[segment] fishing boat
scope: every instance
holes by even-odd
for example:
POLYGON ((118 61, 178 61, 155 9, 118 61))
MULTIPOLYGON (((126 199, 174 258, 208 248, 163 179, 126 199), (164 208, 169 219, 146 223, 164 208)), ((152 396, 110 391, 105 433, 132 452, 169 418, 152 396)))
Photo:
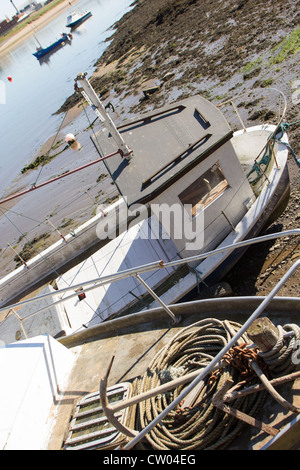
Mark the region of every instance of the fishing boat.
MULTIPOLYGON (((120 195, 118 200, 74 231, 0 280, 0 305, 5 305, 42 280, 53 274, 53 267, 64 271, 55 281, 59 290, 71 285, 78 289, 100 278, 109 277, 112 273, 134 270, 136 266, 153 264, 159 269, 139 277, 121 280, 118 285, 99 285, 92 295, 82 300, 64 298, 63 317, 68 319, 60 322, 62 331, 67 323, 73 332, 84 325, 92 326, 107 319, 154 307, 152 292, 158 292, 165 304, 173 304, 181 300, 195 288, 214 285, 233 267, 246 249, 229 250, 248 239, 256 237, 269 221, 283 210, 289 197, 289 177, 287 165, 288 139, 283 124, 283 114, 277 125, 264 124, 246 128, 241 119, 242 129, 234 132, 218 107, 197 95, 159 110, 143 114, 140 118, 127 121, 116 127, 85 75, 79 74, 74 85, 91 106, 103 128, 91 136, 100 158, 85 166, 103 161, 120 195), (67 270, 62 267, 71 262, 74 268, 67 270), (90 256, 83 255, 89 248, 94 253, 90 256), (77 263, 78 256, 83 256, 83 262, 77 263), (192 263, 185 260, 194 258, 192 263)), ((70 176, 74 170, 59 178, 70 176)), ((38 185, 29 190, 38 190, 38 185)))
POLYGON ((71 13, 67 18, 67 22, 66 27, 74 29, 85 21, 92 16, 92 15, 91 11, 85 11, 81 13, 75 12, 71 13))
POLYGON ((298 259, 266 297, 241 297, 193 301, 169 306, 177 321, 173 321, 162 307, 112 320, 58 339, 45 334, 4 345, 0 349, 2 386, 0 394, 2 429, 0 436, 1 448, 16 450, 108 450, 98 459, 117 458, 115 451, 130 450, 142 450, 141 459, 162 451, 184 451, 187 458, 198 458, 194 451, 203 449, 258 450, 272 449, 282 450, 299 448, 299 325, 300 299, 276 296, 289 277, 295 274, 300 265, 298 259))
POLYGON ((61 47, 62 47, 67 43, 71 41, 72 37, 70 34, 62 33, 60 38, 58 39, 47 47, 43 48, 41 45, 37 47, 37 51, 32 54, 38 59, 39 59, 56 50, 61 47))
MULTIPOLYGON (((161 297, 166 304, 178 302, 193 289, 202 284, 210 286, 220 281, 245 251, 223 252, 199 261, 196 255, 231 245, 256 236, 274 215, 280 213, 289 198, 289 178, 287 166, 287 136, 280 126, 265 124, 233 132, 219 109, 201 97, 195 96, 170 106, 118 125, 117 134, 110 124, 93 135, 92 140, 121 196, 113 211, 106 211, 97 225, 97 235, 100 240, 108 239, 108 243, 89 257, 55 280, 59 289, 71 285, 79 285, 100 276, 109 276, 112 272, 133 269, 138 264, 148 264, 159 258, 170 269, 158 271, 137 279, 124 280, 116 286, 102 286, 83 302, 67 299, 64 305, 72 325, 77 329, 81 320, 83 324, 91 325, 115 316, 153 307, 153 299, 149 293, 149 289, 159 292, 161 297), (176 263, 195 256, 195 263, 176 263)), ((99 102, 85 76, 80 81, 84 95, 99 113, 99 102)))

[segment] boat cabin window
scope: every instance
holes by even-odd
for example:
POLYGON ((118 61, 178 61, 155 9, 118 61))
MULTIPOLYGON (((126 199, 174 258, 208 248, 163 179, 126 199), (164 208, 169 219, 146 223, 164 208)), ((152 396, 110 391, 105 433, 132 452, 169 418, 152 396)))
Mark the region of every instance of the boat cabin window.
POLYGON ((195 181, 178 196, 183 205, 192 205, 191 215, 195 217, 202 208, 207 206, 219 196, 229 187, 229 185, 218 163, 216 163, 200 177, 195 181))

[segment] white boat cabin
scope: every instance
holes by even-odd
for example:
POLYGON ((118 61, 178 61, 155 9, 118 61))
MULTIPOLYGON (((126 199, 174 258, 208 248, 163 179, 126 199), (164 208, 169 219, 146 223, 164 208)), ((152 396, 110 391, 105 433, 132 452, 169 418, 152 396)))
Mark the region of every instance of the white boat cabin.
MULTIPOLYGON (((226 236, 247 212, 249 203, 255 196, 230 140, 233 134, 223 114, 211 103, 199 96, 195 96, 181 102, 173 107, 150 113, 138 120, 128 122, 117 129, 133 153, 130 162, 119 155, 112 156, 104 161, 105 165, 129 209, 137 211, 140 205, 148 205, 151 209, 151 214, 156 216, 173 241, 181 257, 185 257, 215 248, 226 236)), ((108 155, 117 150, 116 144, 107 130, 103 129, 92 139, 101 156, 108 155)))
MULTIPOLYGON (((61 289, 150 263, 162 259, 165 263, 215 249, 241 221, 256 198, 231 142, 233 133, 221 112, 213 105, 203 98, 196 96, 173 106, 148 114, 136 121, 131 121, 117 128, 121 136, 133 153, 129 161, 117 152, 119 147, 106 127, 95 134, 92 139, 101 156, 114 155, 104 160, 106 167, 124 200, 118 207, 118 217, 113 219, 113 226, 106 228, 112 222, 109 217, 98 224, 97 232, 100 239, 117 226, 123 226, 118 235, 98 251, 57 279, 57 287, 61 289)), ((90 327, 110 318, 151 307, 153 299, 135 276, 100 286, 80 298, 66 300, 63 304, 72 331, 77 331, 84 327, 90 327)), ((175 303, 197 285, 202 270, 197 272, 197 261, 194 266, 173 267, 143 274, 142 278, 152 290, 159 290, 159 295, 167 295, 166 304, 175 303)), ((214 271, 214 265, 208 260, 207 273, 214 271)))

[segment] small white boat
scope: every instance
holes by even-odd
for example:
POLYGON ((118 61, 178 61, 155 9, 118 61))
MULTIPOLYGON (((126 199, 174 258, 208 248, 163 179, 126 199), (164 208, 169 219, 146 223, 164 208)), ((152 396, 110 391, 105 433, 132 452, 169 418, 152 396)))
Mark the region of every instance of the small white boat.
POLYGON ((73 28, 77 27, 78 26, 92 16, 92 15, 91 11, 84 11, 84 12, 80 14, 81 13, 74 12, 70 14, 67 18, 67 22, 66 27, 73 28))

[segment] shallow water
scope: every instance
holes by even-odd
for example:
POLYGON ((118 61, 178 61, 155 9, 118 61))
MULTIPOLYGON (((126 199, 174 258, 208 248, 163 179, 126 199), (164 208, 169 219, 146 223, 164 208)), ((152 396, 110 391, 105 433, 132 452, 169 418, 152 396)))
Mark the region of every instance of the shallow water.
POLYGON ((5 88, 5 104, 1 99, 0 110, 0 197, 18 175, 23 166, 29 162, 39 147, 52 135, 56 132, 61 122, 61 116, 52 116, 60 107, 66 98, 74 92, 74 80, 79 72, 87 72, 89 76, 93 72, 95 63, 109 43, 104 41, 114 32, 109 29, 130 8, 131 0, 80 0, 73 9, 77 11, 91 10, 93 15, 73 32, 72 44, 68 44, 48 57, 47 61, 40 62, 32 54, 38 45, 37 40, 45 47, 58 38, 61 32, 66 30, 65 25, 68 11, 66 11, 42 29, 16 47, 0 57, 0 82, 5 88), (11 76, 14 80, 10 83, 6 76, 11 76))
MULTIPOLYGON (((25 243, 31 243, 35 238, 47 233, 51 234, 51 238, 46 238, 46 245, 38 243, 38 252, 60 239, 61 234, 66 235, 87 220, 96 215, 99 206, 105 208, 108 204, 107 200, 116 197, 117 191, 108 174, 103 162, 99 162, 87 168, 30 192, 7 203, 0 205, 0 279, 12 271, 16 266, 13 260, 17 252, 20 252, 25 243), (96 181, 101 174, 101 183, 96 181)), ((62 131, 58 138, 60 139, 69 132, 79 135, 81 147, 79 152, 68 148, 46 165, 30 171, 16 178, 14 185, 14 193, 30 188, 33 183, 41 184, 49 180, 93 161, 98 160, 99 156, 91 140, 91 131, 83 131, 88 125, 85 113, 83 113, 62 131)), ((58 150, 66 146, 63 140, 58 150)), ((90 120, 93 116, 93 112, 89 109, 90 120)), ((98 130, 97 124, 94 130, 98 130)))

